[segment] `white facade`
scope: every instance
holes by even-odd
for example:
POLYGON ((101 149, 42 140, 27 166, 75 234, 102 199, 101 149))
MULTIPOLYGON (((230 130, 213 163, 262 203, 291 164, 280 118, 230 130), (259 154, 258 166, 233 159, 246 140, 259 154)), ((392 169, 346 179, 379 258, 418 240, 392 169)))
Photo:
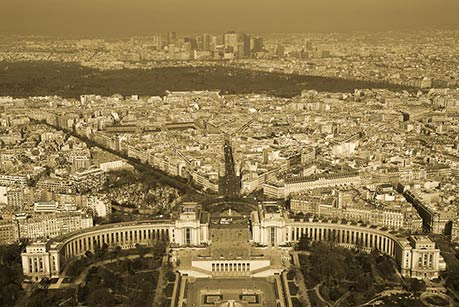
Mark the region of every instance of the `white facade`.
POLYGON ((23 274, 29 277, 33 280, 37 281, 44 277, 48 277, 57 275, 60 270, 60 259, 59 254, 55 251, 49 252, 50 247, 50 243, 42 242, 35 242, 28 246, 27 245, 25 252, 21 253, 22 259, 23 274))
POLYGON ((129 167, 129 164, 122 160, 115 160, 117 161, 112 161, 108 162, 100 163, 100 169, 105 172, 109 172, 110 171, 123 169, 129 167))
POLYGON ((435 243, 425 236, 400 237, 374 226, 365 226, 355 223, 347 223, 307 220, 296 220, 288 218, 287 213, 273 204, 261 205, 258 211, 251 213, 252 227, 252 239, 254 243, 266 246, 278 246, 287 245, 298 241, 302 236, 306 236, 313 241, 333 241, 340 245, 347 247, 356 247, 368 250, 376 249, 394 258, 400 267, 403 276, 417 278, 437 278, 440 271, 447 269, 439 249, 435 248, 435 243))
POLYGON ((340 186, 350 186, 355 185, 357 186, 361 184, 361 177, 357 174, 338 174, 340 175, 315 176, 292 178, 286 179, 284 183, 280 183, 275 185, 267 183, 263 183, 263 191, 266 196, 279 199, 288 197, 290 194, 299 193, 306 190, 325 188, 340 186))
POLYGON ((66 213, 62 214, 45 214, 25 219, 18 219, 19 231, 19 237, 22 239, 28 239, 32 240, 40 238, 46 239, 55 237, 79 230, 92 227, 93 225, 93 221, 92 217, 81 213, 66 213))
POLYGON ((440 254, 440 250, 436 248, 435 243, 430 240, 427 236, 413 236, 409 238, 412 248, 411 254, 409 255, 410 259, 405 260, 411 262, 411 269, 412 277, 419 278, 430 278, 430 279, 438 277, 438 272, 446 269, 446 264, 443 258, 440 254))
POLYGON ((201 212, 201 207, 194 203, 184 203, 182 207, 178 217, 175 221, 175 225, 173 233, 173 238, 172 242, 180 245, 184 245, 197 246, 208 242, 208 229, 209 217, 207 212, 201 212), (204 223, 200 223, 202 219, 204 223))
POLYGON ((50 241, 31 243, 22 254, 23 272, 25 276, 33 280, 39 280, 44 277, 58 277, 64 265, 73 258, 82 256, 88 251, 94 252, 96 246, 107 244, 109 248, 121 247, 123 249, 135 248, 136 244, 153 245, 158 240, 165 240, 176 246, 202 245, 208 243, 208 213, 202 211, 200 206, 194 203, 185 203, 178 217, 174 220, 121 223, 104 225, 82 229, 50 241))
POLYGON ((107 199, 103 199, 96 196, 92 196, 91 198, 90 196, 88 203, 88 207, 93 211, 96 216, 101 217, 106 217, 110 215, 111 215, 112 205, 111 207, 111 202, 107 199))

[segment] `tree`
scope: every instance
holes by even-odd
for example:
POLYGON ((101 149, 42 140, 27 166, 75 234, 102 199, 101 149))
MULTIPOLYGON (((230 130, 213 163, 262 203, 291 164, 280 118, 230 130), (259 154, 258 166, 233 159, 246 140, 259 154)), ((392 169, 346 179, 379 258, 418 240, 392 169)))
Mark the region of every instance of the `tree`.
POLYGON ((85 255, 86 258, 91 259, 95 256, 94 255, 91 251, 87 250, 84 255, 85 255))
POLYGON ((132 260, 132 266, 134 271, 137 271, 142 269, 142 260, 139 258, 132 260))
POLYGON ((370 274, 362 274, 357 280, 357 282, 355 286, 355 289, 360 292, 368 292, 373 286, 373 282, 372 278, 370 274))
POLYGON ((98 288, 90 293, 87 299, 87 302, 89 306, 94 307, 110 307, 115 305, 115 298, 107 289, 103 288, 98 288))
POLYGON ((330 296, 330 290, 328 286, 324 284, 320 288, 320 292, 325 299, 328 300, 330 299, 329 294, 330 296))
POLYGON ((23 279, 20 254, 22 247, 19 245, 13 244, 15 245, 0 246, 0 306, 14 306, 16 301, 18 297, 18 294, 21 289, 21 284, 23 279))
POLYGON ((58 307, 59 305, 58 298, 54 296, 49 294, 47 289, 36 289, 28 299, 27 302, 27 307, 58 307))
POLYGON ((66 271, 66 275, 71 277, 75 277, 78 276, 87 265, 87 260, 84 258, 78 258, 69 263, 68 267, 66 271))
POLYGON ((148 297, 141 295, 136 294, 138 293, 133 292, 129 294, 129 300, 130 304, 129 305, 133 307, 142 307, 148 305, 148 297))
POLYGON ((19 286, 15 284, 10 283, 6 285, 1 287, 0 288, 0 306, 6 306, 11 307, 9 306, 14 306, 15 304, 20 287, 19 286))
POLYGON ((457 291, 459 291, 459 266, 451 266, 448 268, 446 282, 447 287, 450 287, 457 291))
POLYGON ((135 246, 138 253, 141 259, 142 258, 143 258, 147 252, 148 251, 146 247, 145 246, 140 244, 136 244, 135 246))
POLYGON ((305 251, 309 249, 310 241, 308 237, 306 236, 301 236, 300 240, 299 241, 296 246, 296 250, 303 251, 305 251))
POLYGON ((47 291, 42 289, 41 289, 34 291, 27 301, 27 307, 46 307, 47 305, 48 298, 47 295, 47 291))
POLYGON ((120 256, 122 249, 120 246, 116 246, 114 250, 113 249, 113 254, 115 257, 117 261, 119 256, 120 256))
POLYGON ((413 291, 414 292, 424 292, 426 289, 426 284, 423 280, 419 280, 415 278, 411 279, 410 278, 410 282, 408 284, 409 290, 413 291))
POLYGON ((96 243, 95 254, 96 258, 101 259, 103 259, 106 255, 109 247, 107 243, 103 243, 101 247, 99 247, 96 243))
POLYGON ((104 288, 109 288, 114 290, 117 285, 119 282, 119 278, 112 272, 106 269, 100 269, 98 272, 98 278, 99 276, 103 284, 104 288))
POLYGON ((48 289, 49 286, 51 281, 50 280, 49 278, 45 277, 41 279, 39 283, 39 287, 42 289, 48 289))

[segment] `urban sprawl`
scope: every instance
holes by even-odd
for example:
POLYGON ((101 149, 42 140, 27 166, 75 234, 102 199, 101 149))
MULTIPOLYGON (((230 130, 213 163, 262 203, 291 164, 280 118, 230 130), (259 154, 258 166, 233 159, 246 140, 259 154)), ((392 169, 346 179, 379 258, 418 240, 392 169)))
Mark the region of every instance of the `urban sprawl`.
MULTIPOLYGON (((173 88, 158 96, 133 95, 86 93, 74 98, 54 95, 34 97, 0 96, 0 245, 27 242, 22 253, 22 269, 26 281, 38 282, 44 278, 55 279, 50 288, 65 287, 66 271, 74 260, 96 253, 105 245, 110 251, 138 249, 140 245, 151 246, 161 239, 167 242, 169 251, 165 258, 179 278, 169 299, 170 306, 199 306, 200 298, 186 297, 189 285, 202 278, 273 278, 274 296, 256 290, 243 292, 239 300, 245 304, 254 298, 253 306, 293 306, 295 299, 311 307, 311 295, 292 295, 300 277, 290 278, 291 267, 303 262, 298 248, 304 237, 312 242, 332 241, 343 247, 378 251, 391 257, 401 277, 424 280, 433 292, 448 292, 441 277, 451 264, 437 242, 437 238, 448 239, 447 249, 459 243, 459 89, 458 32, 449 32, 363 34, 259 35, 240 33, 178 35, 174 32, 150 37, 105 40, 97 39, 1 38, 6 42, 0 48, 0 60, 7 63, 41 61, 73 63, 99 70, 152 69, 163 67, 218 66, 386 83, 407 86, 407 90, 360 88, 347 92, 305 90, 289 98, 264 93, 228 94, 215 89, 183 91, 173 88), (263 305, 258 299, 276 302, 263 305)), ((249 306, 245 305, 217 305, 210 296, 226 297, 225 292, 212 292, 207 289, 205 306, 249 306)))

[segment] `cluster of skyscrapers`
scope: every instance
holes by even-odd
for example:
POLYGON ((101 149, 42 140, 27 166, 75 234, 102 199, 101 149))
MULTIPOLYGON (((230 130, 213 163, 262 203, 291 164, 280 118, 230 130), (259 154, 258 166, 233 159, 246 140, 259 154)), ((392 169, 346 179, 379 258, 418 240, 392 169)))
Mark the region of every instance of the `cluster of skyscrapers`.
POLYGON ((164 37, 157 35, 152 38, 154 44, 158 50, 162 50, 167 49, 169 54, 169 58, 173 59, 179 51, 182 51, 190 53, 197 52, 209 52, 213 54, 217 54, 224 57, 249 58, 259 52, 263 52, 264 48, 263 38, 259 36, 254 36, 247 33, 237 33, 232 30, 221 35, 202 34, 179 37, 176 32, 168 32, 166 36, 164 37))

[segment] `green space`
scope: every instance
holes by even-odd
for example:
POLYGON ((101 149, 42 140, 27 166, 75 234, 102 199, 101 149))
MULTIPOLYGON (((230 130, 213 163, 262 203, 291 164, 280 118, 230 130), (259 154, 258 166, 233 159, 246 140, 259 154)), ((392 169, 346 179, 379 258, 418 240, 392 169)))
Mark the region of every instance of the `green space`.
POLYGON ((174 285, 173 283, 168 283, 165 289, 164 288, 164 293, 166 297, 170 298, 172 296, 174 285))
MULTIPOLYGON (((401 287, 401 282, 397 274, 393 260, 388 256, 375 251, 369 254, 362 251, 349 249, 337 246, 331 242, 316 242, 306 245, 310 254, 300 254, 299 256, 301 269, 305 279, 306 287, 309 289, 318 288, 322 297, 329 302, 335 302, 341 298, 343 306, 355 306, 363 303, 375 296, 375 294, 389 287, 401 287)), ((311 301, 318 301, 318 307, 321 300, 315 294, 310 292, 311 301)), ((422 285, 416 286, 422 288, 422 285)))
POLYGON ((0 65, 0 94, 18 97, 57 95, 65 97, 79 97, 79 95, 93 93, 108 96, 115 94, 130 95, 164 95, 166 91, 210 90, 215 89, 230 94, 261 93, 284 97, 292 97, 300 94, 302 90, 314 89, 319 91, 340 92, 353 92, 355 88, 386 88, 395 90, 410 89, 402 86, 381 83, 312 76, 291 75, 279 73, 260 72, 243 69, 217 66, 213 67, 169 67, 146 70, 138 69, 129 69, 106 71, 101 71, 81 66, 77 64, 41 61, 19 62, 14 63, 3 61, 0 65))
POLYGON ((23 302, 19 302, 15 305, 18 307, 20 306, 31 307, 71 307, 75 306, 76 300, 76 288, 60 289, 55 289, 51 290, 46 287, 48 286, 44 280, 38 286, 33 288, 30 296, 23 298, 23 302))
POLYGON ((459 266, 452 266, 447 268, 446 282, 446 286, 454 290, 454 291, 459 292, 459 266))
MULTIPOLYGON (((129 263, 125 265, 122 263, 118 266, 116 271, 104 266, 93 266, 89 271, 84 284, 80 289, 78 293, 78 298, 80 302, 88 306, 100 307, 107 306, 146 306, 152 303, 158 279, 158 271, 136 272, 129 263)), ((138 260, 139 270, 143 269, 143 264, 147 259, 138 260)), ((124 260, 122 262, 126 262, 130 260, 124 260)))
POLYGON ((126 265, 126 270, 131 272, 140 269, 145 269, 146 263, 139 264, 139 261, 143 261, 147 256, 151 262, 150 266, 159 267, 161 259, 165 252, 166 242, 161 240, 158 240, 149 247, 139 244, 137 244, 135 249, 122 250, 119 246, 110 249, 107 244, 103 244, 100 248, 96 246, 94 253, 87 251, 84 255, 69 262, 65 269, 65 276, 71 280, 73 280, 82 274, 85 269, 89 266, 108 261, 118 261, 107 265, 110 266, 121 266, 123 269, 126 265), (131 257, 129 256, 139 256, 139 259, 132 260, 127 259, 120 262, 121 258, 131 257))
POLYGON ((292 269, 288 271, 287 274, 287 278, 289 281, 293 281, 295 277, 296 273, 295 274, 295 270, 292 269))
POLYGON ((296 296, 298 293, 299 289, 295 284, 294 282, 288 282, 288 285, 290 293, 292 296, 296 296))
POLYGON ((294 297, 291 299, 293 307, 302 307, 304 306, 303 302, 301 302, 298 298, 294 297))
POLYGON ((63 289, 49 289, 50 284, 55 284, 57 280, 51 280, 44 278, 39 284, 33 284, 30 295, 24 299, 26 307, 73 306, 80 304, 93 307, 116 306, 146 306, 152 304, 165 250, 166 242, 159 241, 151 247, 137 245, 135 249, 123 250, 118 246, 110 250, 106 244, 96 249, 94 253, 88 252, 83 256, 73 260, 64 268, 65 276, 64 284, 68 284, 69 288, 63 289))
POLYGON ((14 306, 18 298, 22 293, 22 285, 23 277, 20 253, 23 247, 19 245, 13 244, 15 245, 0 246, 0 306, 14 306))
POLYGON ((308 294, 310 302, 312 307, 324 307, 328 305, 319 298, 314 290, 308 290, 308 294))

